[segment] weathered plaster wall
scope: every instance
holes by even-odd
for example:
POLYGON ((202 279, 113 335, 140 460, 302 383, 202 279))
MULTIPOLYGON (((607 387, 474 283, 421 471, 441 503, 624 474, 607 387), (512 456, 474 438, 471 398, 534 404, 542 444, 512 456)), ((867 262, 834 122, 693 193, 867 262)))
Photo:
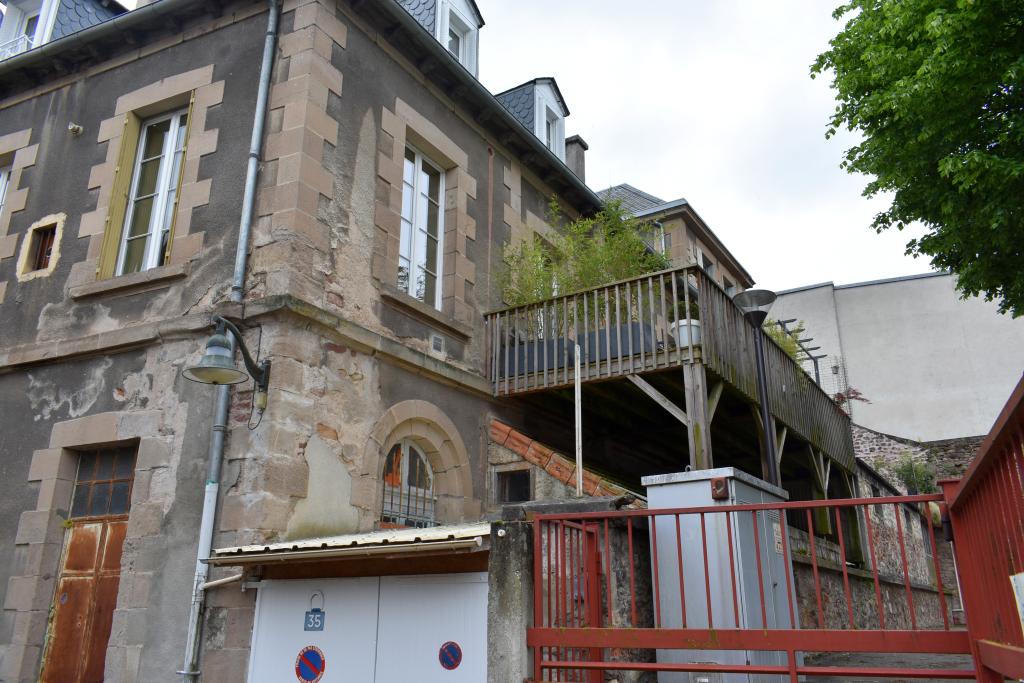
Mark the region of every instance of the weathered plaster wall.
MULTIPOLYGON (((875 431, 924 442, 975 436, 987 433, 1024 368, 1024 322, 999 314, 995 304, 978 298, 960 300, 953 275, 932 274, 924 276, 836 287, 830 283, 782 294, 769 314, 776 319, 796 318, 807 322, 807 332, 822 349, 815 353, 844 358, 849 384, 859 390, 871 403, 852 402, 852 421, 875 431)), ((822 373, 831 372, 823 363, 822 373)))
POLYGON ((213 391, 180 378, 182 365, 201 356, 210 305, 225 296, 233 258, 249 130, 237 121, 251 121, 266 6, 239 2, 217 18, 204 17, 202 31, 190 22, 151 35, 152 41, 105 64, 93 65, 0 102, 0 142, 11 132, 29 131, 22 145, 33 157, 22 168, 15 200, 0 220, 0 316, 5 321, 0 343, 0 408, 5 428, 0 431, 2 517, 9 522, 0 526, 0 590, 5 608, 0 618, 0 681, 36 681, 48 611, 51 604, 77 460, 76 449, 108 443, 135 443, 139 449, 118 601, 108 648, 107 681, 163 680, 180 667, 208 448, 213 391), (197 100, 179 212, 171 276, 161 281, 118 277, 87 293, 78 290, 95 272, 96 249, 102 237, 106 184, 119 107, 158 103, 183 89, 196 91, 197 100), (51 274, 17 282, 14 257, 29 226, 43 216, 65 213, 59 260, 51 274), (77 138, 66 132, 71 121, 84 127, 77 138))
POLYGON ((65 532, 62 522, 67 516, 77 464, 76 449, 111 443, 137 444, 138 453, 127 537, 121 562, 122 578, 108 650, 107 680, 156 680, 179 662, 202 495, 211 393, 182 379, 178 373, 186 358, 194 360, 199 348, 196 340, 186 339, 138 351, 35 368, 2 376, 12 391, 2 393, 0 408, 6 419, 17 418, 27 428, 5 432, 15 434, 3 447, 11 463, 20 463, 2 483, 12 489, 4 498, 20 507, 9 516, 19 523, 5 526, 3 532, 17 531, 7 547, 15 548, 1 578, 5 589, 3 626, 14 625, 14 631, 0 640, 2 680, 35 680, 65 532))
MULTIPOLYGON (((246 18, 234 17, 214 36, 198 36, 144 58, 127 61, 115 69, 85 76, 57 89, 26 100, 0 105, 0 134, 30 128, 32 145, 38 145, 34 165, 24 170, 20 184, 28 189, 25 207, 11 215, 9 237, 18 240, 33 222, 47 214, 66 213, 58 265, 52 275, 17 283, 15 259, 0 249, 0 281, 8 282, 0 308, 5 321, 4 347, 87 336, 119 329, 143 321, 177 317, 223 296, 231 271, 249 132, 234 121, 251 121, 260 43, 254 38, 265 17, 246 18), (112 171, 111 146, 115 157, 119 138, 111 139, 111 126, 121 96, 151 86, 157 100, 162 81, 205 67, 210 75, 195 81, 221 85, 205 90, 205 121, 195 121, 186 173, 193 168, 195 193, 184 187, 176 233, 191 245, 179 255, 182 275, 159 283, 135 282, 135 288, 72 299, 68 289, 93 277, 109 189, 100 185, 99 176, 112 171), (85 132, 76 138, 66 131, 70 121, 83 126, 85 132), (208 202, 198 197, 208 191, 208 202)), ((115 278, 110 284, 124 284, 139 277, 115 278)))
MULTIPOLYGON (((386 449, 397 439, 414 438, 435 467, 441 521, 479 519, 486 493, 488 423, 494 407, 482 377, 483 313, 501 298, 488 283, 511 229, 501 218, 512 193, 527 193, 534 212, 519 204, 520 223, 533 224, 549 191, 481 128, 361 20, 345 2, 290 0, 284 5, 244 308, 229 311, 246 319, 246 341, 260 356, 273 358, 269 407, 256 427, 247 388, 233 389, 215 546, 371 529, 379 518, 380 474, 386 449), (433 145, 459 163, 446 175, 445 307, 436 313, 389 293, 374 258, 390 257, 387 227, 393 226, 393 167, 404 136, 420 145, 433 145), (433 351, 432 334, 443 336, 445 351, 433 351), (504 171, 517 166, 514 182, 504 171)), ((163 680, 180 668, 211 424, 213 391, 181 380, 179 370, 201 356, 210 309, 226 299, 266 15, 261 4, 240 2, 204 27, 122 58, 117 68, 91 70, 65 84, 1 105, 0 141, 21 151, 19 186, 0 256, 0 310, 7 324, 0 352, 0 384, 11 387, 2 411, 27 425, 15 435, 1 434, 12 489, 0 504, 34 525, 51 552, 59 543, 61 509, 55 496, 38 494, 28 470, 45 462, 58 469, 48 491, 67 490, 74 448, 106 442, 138 442, 140 450, 121 588, 107 657, 107 681, 163 680), (186 163, 188 241, 173 271, 107 284, 92 282, 117 128, 125 103, 173 89, 176 98, 186 80, 204 107, 186 163), (67 214, 59 261, 53 274, 15 285, 13 252, 31 222, 55 211, 67 214), (66 136, 70 120, 84 127, 82 137, 66 136)), ((56 559, 27 566, 20 551, 0 564, 0 578, 15 581, 0 626, 0 680, 35 680, 56 559)), ((255 596, 235 585, 211 591, 205 623, 204 678, 244 681, 255 596)), ((30 532, 0 524, 12 546, 30 532)))

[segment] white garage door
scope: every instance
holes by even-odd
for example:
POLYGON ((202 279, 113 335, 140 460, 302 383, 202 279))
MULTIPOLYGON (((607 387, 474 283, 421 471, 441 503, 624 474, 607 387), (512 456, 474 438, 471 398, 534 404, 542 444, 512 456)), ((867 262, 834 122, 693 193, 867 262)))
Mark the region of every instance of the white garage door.
POLYGON ((486 681, 487 603, 487 573, 395 577, 265 581, 259 589, 249 668, 248 683, 284 683, 290 681, 318 681, 322 683, 401 683, 411 681, 438 682, 486 681))

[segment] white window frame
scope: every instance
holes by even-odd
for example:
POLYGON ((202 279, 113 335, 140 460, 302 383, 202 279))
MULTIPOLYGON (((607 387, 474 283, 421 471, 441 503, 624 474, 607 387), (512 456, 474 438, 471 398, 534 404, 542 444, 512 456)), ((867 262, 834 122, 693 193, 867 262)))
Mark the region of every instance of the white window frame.
POLYGON ((550 150, 555 151, 557 136, 558 116, 549 108, 545 107, 544 136, 544 143, 550 150))
POLYGON ((5 205, 10 183, 12 168, 9 164, 5 166, 0 166, 0 216, 2 216, 5 205))
POLYGON ((33 13, 26 13, 24 16, 19 29, 19 36, 24 36, 31 40, 34 46, 42 21, 42 15, 40 11, 36 11, 33 13), (31 34, 27 33, 27 28, 32 19, 36 19, 36 25, 31 34))
POLYGON ((449 13, 449 22, 446 47, 461 63, 465 64, 465 60, 467 49, 468 30, 464 30, 456 14, 453 11, 449 13), (458 50, 452 50, 451 43, 452 33, 458 41, 458 50))
MULTIPOLYGON (((145 237, 147 244, 140 272, 144 272, 162 265, 166 249, 162 242, 162 232, 171 230, 174 216, 168 213, 168 202, 173 206, 178 190, 178 178, 174 176, 174 156, 181 152, 178 175, 184 162, 184 146, 188 141, 183 139, 182 150, 177 150, 177 142, 183 127, 187 129, 188 121, 181 118, 189 112, 186 107, 145 120, 141 124, 127 206, 121 232, 118 256, 115 272, 117 276, 123 275, 129 239, 129 232, 138 199, 137 193, 147 133, 151 126, 170 120, 171 124, 168 130, 161 153, 159 170, 149 224, 145 237)), ((133 239, 142 239, 141 235, 133 239)))
POLYGON ((536 85, 535 92, 535 101, 534 132, 537 138, 557 156, 560 160, 565 161, 565 118, 562 113, 563 110, 554 90, 553 84, 543 82, 536 85))
POLYGON ((437 23, 438 39, 450 53, 449 43, 449 34, 452 30, 460 36, 460 49, 458 54, 451 52, 464 67, 476 76, 478 71, 477 49, 479 32, 475 24, 466 16, 452 2, 439 2, 438 7, 440 14, 437 23))
MULTIPOLYGON (((411 296, 439 310, 442 305, 444 246, 445 170, 412 145, 407 145, 406 149, 414 155, 413 182, 410 186, 405 177, 405 165, 409 160, 403 157, 403 197, 400 228, 399 268, 405 260, 409 265, 409 273, 404 291, 411 296), (433 272, 436 278, 435 294, 434 301, 427 301, 419 298, 416 293, 416 277, 419 267, 430 271, 429 264, 417 260, 421 251, 420 240, 426 240, 429 233, 427 223, 427 212, 421 210, 421 204, 418 200, 421 194, 425 197, 427 202, 432 201, 426 193, 428 189, 420 187, 423 166, 428 166, 439 174, 437 243, 436 262, 433 266, 433 272), (407 188, 411 189, 412 199, 411 207, 407 207, 407 188)), ((396 284, 402 289, 401 282, 396 284)))

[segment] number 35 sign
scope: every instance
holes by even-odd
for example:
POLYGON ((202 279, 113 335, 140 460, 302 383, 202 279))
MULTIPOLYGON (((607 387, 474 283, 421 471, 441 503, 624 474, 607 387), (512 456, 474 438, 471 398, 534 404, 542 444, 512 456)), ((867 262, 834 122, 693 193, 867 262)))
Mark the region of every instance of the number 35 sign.
POLYGON ((318 590, 311 595, 310 602, 310 609, 305 612, 304 623, 304 631, 323 631, 326 619, 326 613, 323 608, 324 604, 324 597, 323 592, 318 590), (314 607, 314 601, 319 598, 320 607, 314 607))

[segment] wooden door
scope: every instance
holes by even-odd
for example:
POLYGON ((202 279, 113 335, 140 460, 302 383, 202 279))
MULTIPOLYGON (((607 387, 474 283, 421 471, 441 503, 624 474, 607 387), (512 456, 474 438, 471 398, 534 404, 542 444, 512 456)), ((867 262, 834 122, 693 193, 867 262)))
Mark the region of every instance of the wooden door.
POLYGON ((128 523, 127 514, 134 471, 135 449, 106 449, 82 454, 72 504, 71 517, 66 535, 46 643, 40 683, 103 683, 106 652, 119 585, 122 551, 128 523))

